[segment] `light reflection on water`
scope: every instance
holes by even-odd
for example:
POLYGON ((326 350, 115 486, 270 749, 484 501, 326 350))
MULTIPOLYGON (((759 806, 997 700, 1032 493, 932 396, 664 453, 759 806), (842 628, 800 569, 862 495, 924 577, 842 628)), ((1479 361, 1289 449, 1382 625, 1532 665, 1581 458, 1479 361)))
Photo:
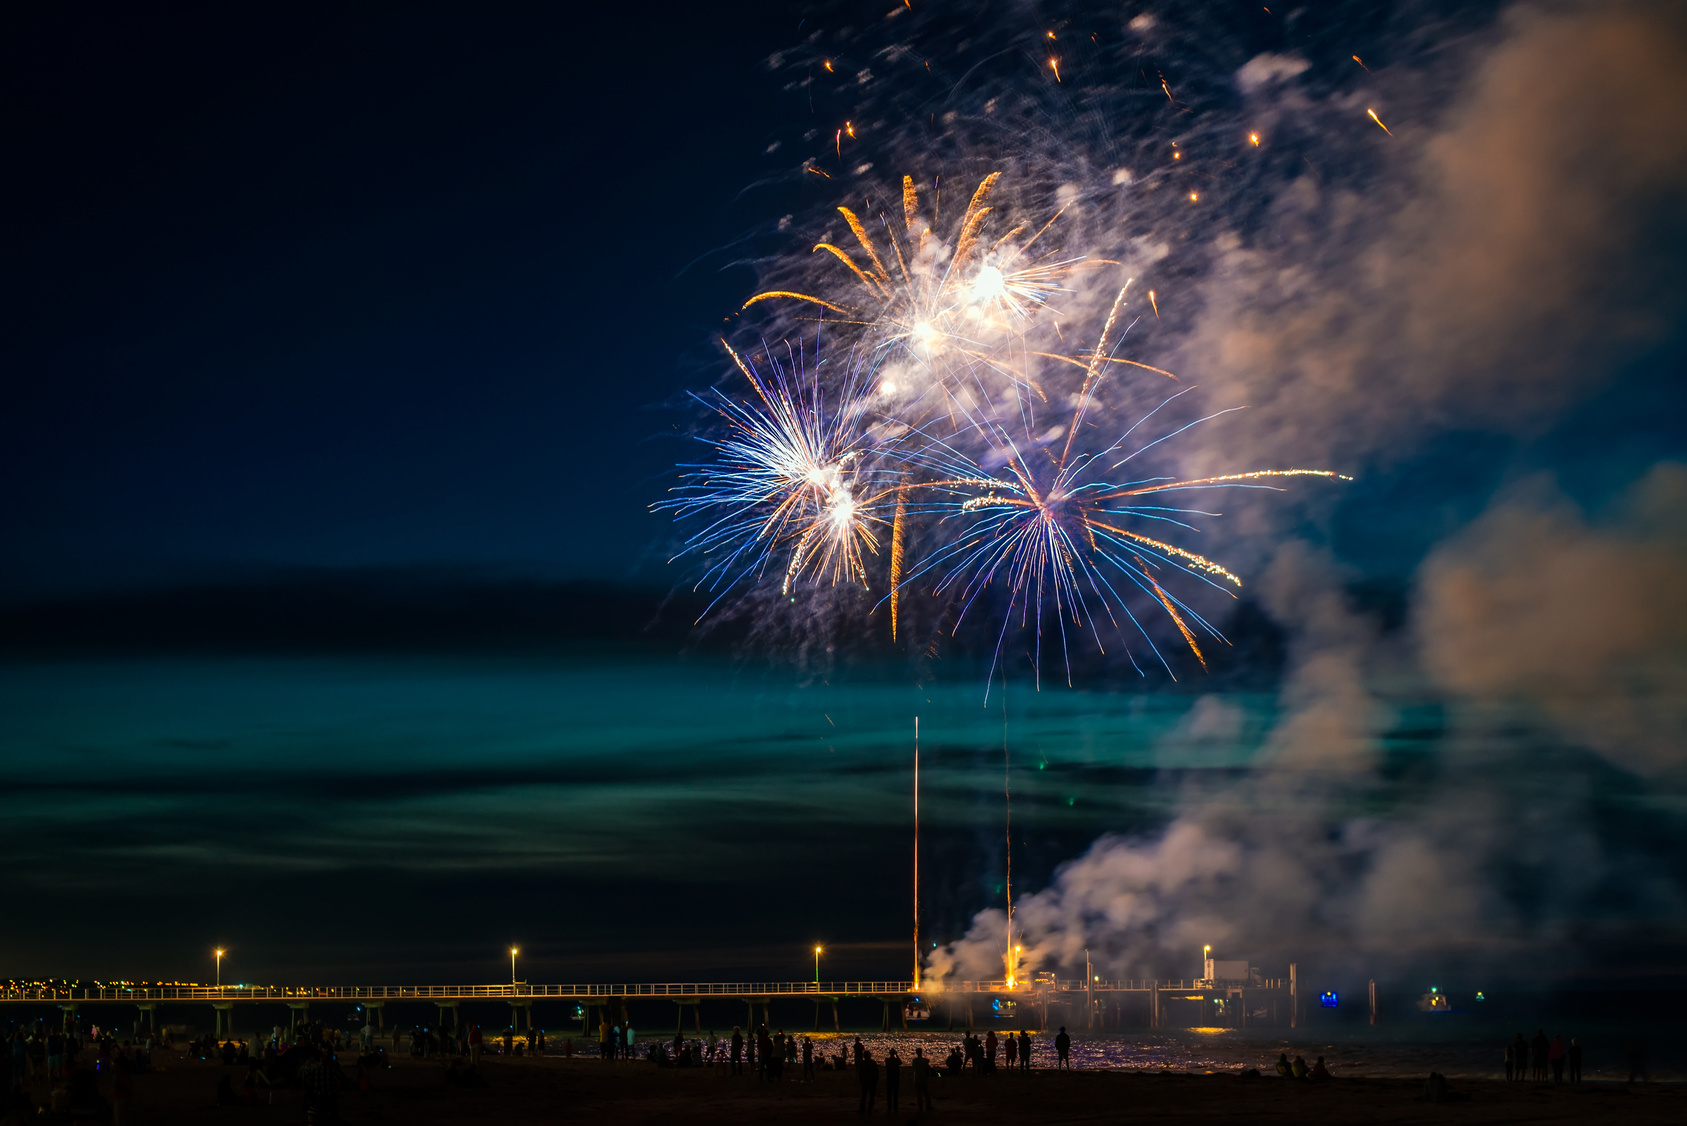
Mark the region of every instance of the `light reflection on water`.
MULTIPOLYGON (((1192 1029, 1157 1032, 1089 1032, 1073 1035, 1070 1056, 1074 1068, 1166 1070, 1195 1073, 1234 1072, 1253 1066, 1272 1078, 1279 1053, 1304 1057, 1309 1066, 1320 1054, 1334 1077, 1421 1078, 1433 1071, 1459 1078, 1503 1078, 1503 1049, 1517 1029, 1495 1030, 1454 1038, 1414 1038, 1386 1033, 1298 1036, 1290 1029, 1192 1029)), ((857 1037, 881 1061, 893 1045, 906 1061, 916 1047, 922 1047, 927 1057, 939 1062, 961 1043, 962 1032, 924 1031, 886 1035, 879 1033, 820 1033, 787 1028, 788 1032, 815 1039, 815 1060, 833 1057, 857 1037)), ((1621 1029, 1594 1028, 1580 1035, 1585 1046, 1584 1076, 1591 1081, 1627 1081, 1629 1073, 1620 1045, 1631 1037, 1621 1029)), ((1687 1082, 1687 1067, 1682 1066, 1684 1043, 1674 1036, 1650 1039, 1647 1052, 1650 1079, 1668 1082, 1687 1082)), ((1033 1067, 1054 1067, 1053 1035, 1033 1033, 1033 1067)), ((646 1046, 668 1038, 639 1036, 641 1057, 646 1046)), ((998 1049, 998 1067, 1005 1066, 1005 1055, 998 1049)))

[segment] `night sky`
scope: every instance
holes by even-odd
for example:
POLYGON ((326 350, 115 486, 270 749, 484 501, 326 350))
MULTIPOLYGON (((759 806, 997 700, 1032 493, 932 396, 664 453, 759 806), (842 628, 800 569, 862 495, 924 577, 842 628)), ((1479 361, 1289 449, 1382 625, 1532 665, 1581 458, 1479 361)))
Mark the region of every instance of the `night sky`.
MULTIPOLYGON (((0 336, 0 803, 7 827, 0 897, 26 909, 0 939, 0 977, 209 979, 211 948, 226 946, 225 981, 497 981, 516 942, 533 980, 800 980, 819 941, 836 977, 906 975, 911 721, 920 715, 929 789, 926 924, 941 966, 983 975, 1003 888, 1004 742, 1014 794, 1014 886, 1042 964, 1061 966, 1092 942, 1120 972, 1185 974, 1211 934, 1257 962, 1309 960, 1336 978, 1500 980, 1527 948, 1554 980, 1584 980, 1621 957, 1637 981, 1687 975, 1687 332, 1686 30, 1668 6, 1348 6, 1282 18, 1213 7, 1161 19, 982 3, 952 17, 764 3, 540 9, 44 9, 7 20, 6 330, 0 336), (1100 660, 1038 684, 1020 667, 985 701, 985 665, 963 644, 941 657, 871 637, 817 653, 789 622, 743 613, 706 632, 668 516, 649 511, 697 449, 695 392, 728 378, 717 344, 775 255, 808 252, 805 223, 856 192, 840 140, 832 177, 801 174, 852 105, 909 110, 872 158, 899 169, 946 107, 980 114, 984 93, 1045 81, 1022 44, 1090 25, 1157 62, 1118 68, 1120 88, 1180 83, 1163 129, 1193 152, 1233 121, 1264 129, 1278 155, 1225 200, 1237 161, 1205 163, 1221 218, 1161 225, 1129 246, 1171 246, 1145 354, 1199 376, 1206 395, 1253 408, 1196 458, 1320 462, 1358 478, 1338 493, 1238 511, 1227 537, 1251 584, 1220 621, 1235 643, 1205 674, 1166 676, 1100 660), (902 54, 868 49, 879 35, 967 61, 966 19, 1009 45, 916 98, 803 85, 791 58, 836 51, 893 85, 902 54)), ((1099 183, 1129 184, 1080 96, 1024 112, 1044 152, 1084 149, 1099 183)))

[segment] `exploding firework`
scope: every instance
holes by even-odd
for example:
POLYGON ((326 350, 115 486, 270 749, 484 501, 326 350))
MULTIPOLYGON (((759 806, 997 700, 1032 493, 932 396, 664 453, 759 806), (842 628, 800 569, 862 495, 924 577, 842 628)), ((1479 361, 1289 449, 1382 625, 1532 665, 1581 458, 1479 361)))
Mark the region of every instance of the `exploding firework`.
MULTIPOLYGON (((1131 589, 1152 600, 1174 625, 1197 660, 1206 667, 1199 634, 1223 642, 1222 634, 1166 584, 1169 574, 1186 573, 1216 589, 1241 588, 1241 580, 1221 563, 1131 526, 1154 522, 1190 532, 1192 520, 1217 514, 1158 502, 1165 494, 1231 488, 1273 488, 1272 479, 1304 477, 1351 480, 1331 471, 1306 469, 1257 470, 1196 479, 1159 478, 1129 479, 1130 465, 1147 450, 1229 410, 1195 420, 1152 439, 1138 438, 1138 431, 1191 389, 1174 393, 1104 448, 1085 450, 1077 446, 1107 375, 1108 339, 1125 301, 1121 290, 1093 354, 1061 446, 1017 438, 998 422, 977 423, 1006 454, 1003 468, 991 475, 964 458, 927 456, 927 460, 951 471, 948 477, 903 489, 923 489, 933 496, 927 507, 958 526, 955 535, 903 578, 893 572, 893 587, 930 578, 934 595, 952 597, 958 605, 957 624, 992 587, 1005 592, 1006 609, 992 658, 999 661, 1003 639, 1014 624, 1035 631, 1033 667, 1040 672, 1046 620, 1058 630, 1062 657, 1070 675, 1069 628, 1088 633, 1105 653, 1108 635, 1135 632, 1169 674, 1173 669, 1132 607, 1131 589)), ((954 454, 955 444, 942 443, 943 452, 954 454)))
POLYGON ((671 498, 656 505, 682 518, 703 515, 707 523, 688 539, 681 554, 697 554, 709 560, 699 586, 724 593, 747 579, 764 577, 776 559, 782 559, 782 594, 803 578, 869 585, 865 557, 878 552, 880 540, 873 526, 884 523, 878 512, 888 492, 875 486, 874 451, 861 424, 866 415, 857 378, 847 377, 829 402, 818 362, 807 367, 801 354, 790 349, 783 364, 768 349, 763 355, 772 374, 765 376, 723 341, 725 349, 754 392, 754 399, 740 400, 718 391, 703 401, 726 423, 726 435, 708 440, 717 455, 712 463, 682 466, 682 483, 671 498))
MULTIPOLYGON (((1038 314, 1050 311, 1050 303, 1076 271, 1117 263, 1061 253, 1047 238, 1061 216, 1059 211, 1036 227, 1016 223, 998 235, 989 228, 997 208, 990 202, 1002 174, 993 171, 978 184, 949 239, 933 235, 940 218, 935 205, 927 218, 912 176, 902 177, 900 216, 879 215, 880 237, 876 239, 854 209, 838 206, 854 239, 852 249, 823 240, 812 248, 846 268, 847 294, 831 284, 819 289, 827 297, 785 288, 753 294, 743 309, 771 299, 805 302, 839 314, 863 329, 874 350, 900 350, 931 376, 931 383, 952 398, 964 388, 990 396, 986 375, 993 372, 1023 384, 1025 375, 1008 343, 1021 340, 1038 314)), ((881 383, 881 392, 894 396, 903 388, 881 383)))

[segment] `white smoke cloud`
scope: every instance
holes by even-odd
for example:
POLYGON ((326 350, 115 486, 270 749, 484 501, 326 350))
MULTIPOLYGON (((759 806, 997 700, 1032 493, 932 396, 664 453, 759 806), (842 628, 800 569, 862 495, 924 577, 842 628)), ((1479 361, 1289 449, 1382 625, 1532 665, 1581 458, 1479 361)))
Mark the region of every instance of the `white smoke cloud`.
POLYGON ((1421 572, 1417 625, 1427 667, 1445 688, 1469 700, 1519 702, 1551 718, 1567 736, 1601 752, 1622 768, 1653 774, 1687 767, 1687 595, 1687 465, 1658 464, 1634 489, 1614 517, 1597 524, 1543 481, 1518 489, 1428 559, 1421 572))
MULTIPOLYGON (((1477 61, 1461 94, 1443 104, 1410 104, 1419 117, 1395 117, 1387 137, 1367 118, 1363 99, 1313 106, 1299 91, 1260 101, 1261 118, 1300 117, 1336 133, 1327 167, 1316 154, 1276 196, 1272 213, 1255 238, 1221 237, 1216 267, 1198 291, 1202 308, 1172 367, 1198 376, 1215 403, 1248 403, 1253 410, 1233 431, 1262 462, 1291 458, 1351 467, 1414 449, 1427 431, 1450 425, 1494 425, 1525 432, 1550 423, 1567 405, 1613 377, 1622 361, 1658 341, 1684 312, 1680 258, 1656 243, 1655 230, 1687 189, 1687 42, 1678 13, 1661 6, 1522 6, 1506 15, 1498 43, 1477 61), (1384 152, 1384 175, 1358 185, 1336 176, 1355 157, 1341 149, 1358 136, 1384 152)), ((1420 75, 1382 73, 1366 98, 1433 85, 1420 75)), ((1281 63, 1253 60, 1236 78, 1244 88, 1259 88, 1253 79, 1282 73, 1281 63)), ((1234 461, 1230 445, 1206 456, 1234 461)))

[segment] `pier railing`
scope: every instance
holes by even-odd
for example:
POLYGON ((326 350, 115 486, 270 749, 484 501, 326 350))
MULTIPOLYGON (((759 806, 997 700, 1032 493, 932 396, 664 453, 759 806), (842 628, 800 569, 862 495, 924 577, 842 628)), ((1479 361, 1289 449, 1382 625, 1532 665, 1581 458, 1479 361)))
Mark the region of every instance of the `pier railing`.
POLYGON ((803 996, 822 998, 857 996, 1038 995, 1048 993, 1099 993, 1165 991, 1214 991, 1241 987, 1269 990, 1287 989, 1287 981, 1219 982, 1185 979, 1147 980, 1113 980, 1051 979, 1009 982, 1004 979, 991 981, 946 981, 915 984, 911 981, 606 983, 292 987, 240 985, 215 986, 187 985, 136 987, 0 987, 0 1002, 68 1003, 77 1002, 152 1003, 163 1002, 323 1002, 493 1000, 515 1001, 653 997, 690 998, 717 997, 757 998, 803 996))

